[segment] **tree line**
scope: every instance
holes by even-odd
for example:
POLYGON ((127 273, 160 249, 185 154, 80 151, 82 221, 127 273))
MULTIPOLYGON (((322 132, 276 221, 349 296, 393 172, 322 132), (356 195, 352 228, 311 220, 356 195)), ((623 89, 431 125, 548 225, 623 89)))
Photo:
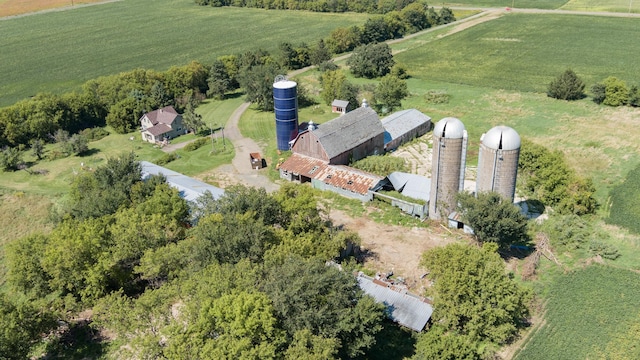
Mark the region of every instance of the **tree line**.
POLYGON ((319 0, 291 0, 287 1, 279 0, 194 0, 197 5, 218 7, 227 6, 258 8, 277 10, 303 10, 317 12, 340 12, 377 13, 385 13, 400 10, 410 4, 415 3, 415 0, 404 0, 400 1, 386 0, 358 0, 354 1, 340 0, 335 1, 319 0))
MULTIPOLYGON (((590 89, 592 94, 592 100, 596 103, 611 106, 623 106, 640 107, 640 88, 636 85, 628 86, 625 81, 611 76, 600 82, 592 85, 590 89)), ((567 69, 566 71, 554 79, 548 86, 547 93, 549 97, 565 100, 577 100, 587 97, 584 91, 585 84, 572 69, 567 69)))

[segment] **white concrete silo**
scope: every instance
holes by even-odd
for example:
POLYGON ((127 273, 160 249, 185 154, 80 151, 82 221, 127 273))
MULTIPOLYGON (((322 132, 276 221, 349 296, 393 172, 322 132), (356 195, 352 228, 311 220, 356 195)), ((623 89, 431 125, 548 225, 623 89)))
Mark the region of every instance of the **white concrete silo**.
POLYGON ((429 206, 429 218, 436 220, 448 216, 450 212, 454 211, 456 206, 456 194, 463 189, 466 159, 467 137, 467 133, 463 123, 457 118, 448 117, 439 121, 435 126, 433 132, 433 148, 431 188, 429 206))
POLYGON ((495 191, 511 201, 514 199, 521 141, 519 134, 512 128, 505 126, 496 126, 481 137, 481 141, 478 160, 478 166, 476 186, 476 193, 495 191))

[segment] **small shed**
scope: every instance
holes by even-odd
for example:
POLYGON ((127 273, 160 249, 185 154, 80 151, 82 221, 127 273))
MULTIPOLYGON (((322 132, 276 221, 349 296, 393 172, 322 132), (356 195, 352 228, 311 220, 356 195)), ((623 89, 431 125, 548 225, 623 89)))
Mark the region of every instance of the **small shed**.
POLYGON ((334 99, 331 105, 332 107, 332 113, 336 113, 345 114, 348 110, 348 108, 349 102, 345 100, 334 99))
POLYGON ((224 190, 174 171, 146 161, 141 161, 142 175, 143 180, 152 175, 162 175, 165 177, 168 184, 179 191, 181 197, 188 201, 194 201, 199 197, 209 191, 215 199, 217 199, 224 195, 224 190))

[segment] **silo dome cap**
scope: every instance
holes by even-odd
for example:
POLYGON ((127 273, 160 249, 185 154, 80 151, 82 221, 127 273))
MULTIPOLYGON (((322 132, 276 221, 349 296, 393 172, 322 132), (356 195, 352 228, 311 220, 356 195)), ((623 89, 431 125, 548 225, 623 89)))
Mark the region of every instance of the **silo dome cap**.
POLYGON ((521 145, 521 140, 519 135, 513 128, 505 126, 496 126, 488 131, 482 138, 482 143, 486 146, 493 149, 500 150, 515 150, 520 149, 521 145))
POLYGON ((459 119, 451 117, 447 117, 442 119, 435 125, 433 133, 435 136, 447 138, 463 138, 465 129, 464 125, 459 119))
POLYGON ((286 89, 291 88, 296 86, 298 84, 294 81, 288 80, 282 80, 274 82, 273 87, 279 89, 286 89))

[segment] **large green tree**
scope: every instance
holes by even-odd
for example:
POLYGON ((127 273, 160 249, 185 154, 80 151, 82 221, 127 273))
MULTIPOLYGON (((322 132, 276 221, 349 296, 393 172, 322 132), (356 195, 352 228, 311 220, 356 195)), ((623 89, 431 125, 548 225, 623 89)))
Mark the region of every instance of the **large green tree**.
POLYGON ((577 100, 583 98, 584 96, 585 83, 581 80, 573 70, 568 69, 552 81, 549 85, 547 91, 547 95, 550 97, 563 100, 577 100))
POLYGON ((379 43, 360 46, 354 50, 352 56, 347 60, 347 64, 350 68, 350 70, 355 76, 360 77, 372 78, 379 77, 386 75, 394 65, 394 62, 390 47, 385 43, 379 43))
POLYGON ((321 97, 328 106, 331 102, 336 99, 348 101, 351 108, 357 107, 358 105, 357 97, 358 93, 358 88, 347 80, 345 74, 340 70, 333 71, 328 71, 322 74, 321 78, 322 88, 321 97))
POLYGON ((374 94, 376 103, 383 109, 390 111, 401 106, 401 100, 408 96, 409 93, 406 81, 389 74, 382 77, 375 90, 374 94))
POLYGON ((458 210, 462 217, 462 220, 472 228, 474 232, 474 236, 481 242, 492 242, 496 243, 501 247, 505 248, 512 244, 527 241, 527 220, 518 207, 511 202, 495 192, 481 192, 475 197, 470 193, 464 192, 458 194, 458 210))
POLYGON ((253 102, 261 111, 273 111, 273 87, 272 87, 275 77, 283 72, 281 68, 276 63, 269 63, 262 65, 257 65, 240 71, 239 76, 239 81, 241 86, 245 91, 247 101, 253 102))
POLYGON ((14 301, 3 293, 0 293, 0 359, 27 359, 32 348, 41 338, 41 334, 45 333, 54 328, 56 324, 50 313, 40 310, 32 304, 23 300, 14 301))
POLYGON ((453 244, 429 250, 422 255, 421 265, 429 270, 428 278, 434 282, 434 306, 433 321, 448 330, 466 336, 472 341, 487 341, 500 345, 513 339, 529 314, 528 303, 531 297, 530 292, 519 285, 507 274, 504 262, 497 252, 497 244, 485 243, 482 248, 463 244, 453 244))

